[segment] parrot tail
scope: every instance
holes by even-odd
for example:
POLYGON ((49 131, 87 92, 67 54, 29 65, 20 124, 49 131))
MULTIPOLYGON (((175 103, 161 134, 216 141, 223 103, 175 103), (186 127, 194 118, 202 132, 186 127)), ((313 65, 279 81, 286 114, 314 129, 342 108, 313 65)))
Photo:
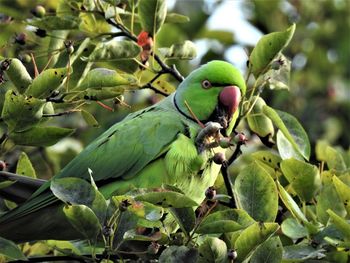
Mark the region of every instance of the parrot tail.
POLYGON ((7 187, 0 188, 0 197, 9 200, 18 204, 22 203, 27 200, 30 196, 46 182, 46 180, 32 178, 25 176, 20 175, 13 173, 2 171, 0 171, 0 182, 4 182, 6 181, 10 183, 7 187))

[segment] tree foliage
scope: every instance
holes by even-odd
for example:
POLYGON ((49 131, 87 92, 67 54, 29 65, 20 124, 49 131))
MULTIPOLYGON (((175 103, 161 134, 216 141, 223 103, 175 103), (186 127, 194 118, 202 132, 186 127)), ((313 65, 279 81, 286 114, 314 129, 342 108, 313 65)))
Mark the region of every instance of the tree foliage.
MULTIPOLYGON (((87 239, 80 241, 42 241, 18 246, 11 241, 0 238, 0 252, 5 260, 21 260, 39 255, 44 260, 67 259, 116 261, 123 259, 154 259, 165 262, 298 262, 309 260, 328 262, 347 262, 349 258, 350 240, 349 214, 350 172, 350 151, 331 145, 339 142, 347 147, 350 140, 344 123, 349 123, 348 116, 333 116, 336 109, 345 112, 349 107, 349 98, 342 98, 341 92, 349 92, 344 86, 349 73, 344 65, 349 57, 347 36, 337 33, 340 14, 346 14, 347 1, 324 1, 319 7, 308 1, 299 1, 293 4, 285 1, 252 1, 248 7, 255 11, 250 21, 266 34, 254 46, 250 47, 246 72, 247 92, 243 100, 236 130, 247 134, 248 142, 240 135, 232 136, 231 167, 223 172, 225 179, 219 178, 213 188, 207 190, 205 202, 198 204, 175 187, 166 185, 158 189, 137 189, 124 195, 105 200, 93 181, 71 178, 52 180, 51 190, 65 205, 63 211, 74 228, 87 239), (164 230, 164 214, 171 214, 179 227, 173 234, 164 230), (312 118, 308 113, 321 101, 332 109, 329 113, 320 107, 312 118), (275 2, 293 9, 295 17, 288 17, 275 2), (327 50, 329 35, 338 37, 336 47, 327 50), (315 130, 321 118, 326 119, 323 129, 315 130), (334 21, 327 18, 328 12, 336 14, 334 21), (304 21, 306 14, 315 20, 311 23, 304 21), (308 64, 301 63, 307 57, 308 64), (335 73, 328 78, 330 70, 335 73)), ((220 48, 225 49, 236 43, 230 32, 210 30, 204 26, 210 14, 196 12, 202 1, 176 3, 175 7, 180 13, 169 11, 165 0, 61 0, 44 2, 45 8, 23 1, 2 1, 0 19, 0 58, 1 156, 3 169, 28 176, 49 179, 80 151, 82 146, 111 124, 119 120, 130 112, 156 102, 173 92, 185 74, 191 70, 190 60, 198 56, 195 40, 204 39, 210 44, 220 42, 220 48), (23 19, 23 11, 29 16, 23 19)), ((200 62, 223 58, 223 53, 209 47, 200 62)), ((1 198, 1 211, 5 212, 15 207, 15 203, 1 198)), ((0 182, 0 189, 12 186, 12 181, 0 182)))

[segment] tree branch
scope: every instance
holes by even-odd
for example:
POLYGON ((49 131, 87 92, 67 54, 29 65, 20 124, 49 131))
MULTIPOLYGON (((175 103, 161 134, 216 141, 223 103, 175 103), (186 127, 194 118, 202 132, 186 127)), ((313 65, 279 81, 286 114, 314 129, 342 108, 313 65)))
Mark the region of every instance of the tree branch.
MULTIPOLYGON (((184 78, 179 72, 174 65, 171 67, 164 63, 160 57, 156 54, 152 54, 157 63, 159 64, 162 69, 160 72, 163 74, 169 73, 170 74, 177 80, 181 83, 184 79, 184 78)), ((126 37, 135 42, 137 42, 137 37, 130 32, 127 28, 111 19, 106 19, 106 22, 111 25, 119 29, 126 37)), ((104 15, 101 11, 100 13, 104 18, 104 15)))
POLYGON ((151 83, 147 83, 147 84, 141 87, 141 89, 150 89, 154 91, 156 93, 160 94, 164 96, 166 96, 170 95, 162 91, 155 88, 151 83))
POLYGON ((42 117, 55 117, 71 114, 76 112, 80 112, 82 110, 74 109, 72 110, 67 111, 51 114, 43 114, 42 117))
POLYGON ((227 192, 227 193, 230 197, 230 202, 229 200, 228 206, 232 208, 236 208, 236 205, 234 197, 234 192, 233 192, 231 179, 228 171, 228 167, 238 158, 241 153, 241 147, 244 143, 244 141, 239 141, 234 152, 231 156, 221 167, 221 171, 224 181, 227 192))

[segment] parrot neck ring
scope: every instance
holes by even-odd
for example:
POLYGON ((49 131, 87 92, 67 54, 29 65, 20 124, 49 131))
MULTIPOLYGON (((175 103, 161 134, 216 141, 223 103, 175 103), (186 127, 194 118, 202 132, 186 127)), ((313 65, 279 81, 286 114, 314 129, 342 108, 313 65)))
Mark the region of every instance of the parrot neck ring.
POLYGON ((181 109, 178 105, 176 101, 176 92, 175 95, 173 97, 173 102, 176 108, 182 115, 191 120, 195 122, 198 122, 198 120, 197 120, 191 116, 188 115, 182 110, 181 109))
MULTIPOLYGON (((198 123, 203 122, 205 123, 209 121, 217 122, 221 124, 224 129, 228 127, 231 120, 234 114, 238 109, 241 99, 241 92, 238 87, 233 85, 234 86, 227 86, 223 88, 218 97, 218 103, 215 108, 215 109, 211 115, 207 120, 200 120, 196 119, 194 113, 193 115, 189 115, 181 109, 177 103, 176 98, 176 92, 173 98, 173 102, 176 108, 182 115, 191 120, 198 123)), ((189 111, 191 111, 190 109, 189 107, 189 111)))

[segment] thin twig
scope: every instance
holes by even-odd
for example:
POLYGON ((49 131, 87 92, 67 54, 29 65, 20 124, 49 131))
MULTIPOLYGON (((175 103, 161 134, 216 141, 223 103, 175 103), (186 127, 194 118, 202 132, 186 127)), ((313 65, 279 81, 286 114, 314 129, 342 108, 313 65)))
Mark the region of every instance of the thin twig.
POLYGON ((34 73, 35 79, 39 74, 39 73, 36 63, 33 53, 30 53, 30 54, 32 61, 34 69, 34 73))
POLYGON ((236 148, 234 152, 231 156, 221 167, 221 171, 224 181, 227 192, 227 193, 230 197, 230 202, 229 200, 228 206, 232 208, 235 208, 236 206, 232 185, 231 179, 228 171, 228 167, 238 158, 241 153, 241 147, 244 143, 244 141, 240 142, 238 142, 236 148))
POLYGON ((141 89, 150 89, 154 91, 156 93, 160 94, 164 96, 168 96, 169 94, 166 93, 160 90, 159 90, 152 85, 151 83, 147 83, 147 84, 141 87, 141 89))
POLYGON ((190 113, 193 119, 195 119, 198 124, 201 128, 205 128, 205 125, 199 120, 190 107, 186 100, 184 101, 185 105, 190 113))
MULTIPOLYGON (((168 73, 170 74, 177 80, 180 82, 181 82, 185 79, 184 78, 179 72, 174 65, 171 67, 170 67, 164 63, 160 57, 156 54, 153 54, 154 59, 155 59, 162 69, 161 71, 163 75, 164 74, 168 73)), ((126 28, 122 25, 116 22, 111 19, 106 19, 106 22, 115 27, 119 29, 126 37, 135 42, 137 42, 137 37, 134 35, 126 28)), ((99 13, 103 16, 105 15, 101 12, 99 13)))
POLYGON ((42 117, 55 117, 71 114, 77 112, 78 112, 82 111, 78 109, 74 109, 72 110, 67 111, 51 114, 43 114, 42 117))

